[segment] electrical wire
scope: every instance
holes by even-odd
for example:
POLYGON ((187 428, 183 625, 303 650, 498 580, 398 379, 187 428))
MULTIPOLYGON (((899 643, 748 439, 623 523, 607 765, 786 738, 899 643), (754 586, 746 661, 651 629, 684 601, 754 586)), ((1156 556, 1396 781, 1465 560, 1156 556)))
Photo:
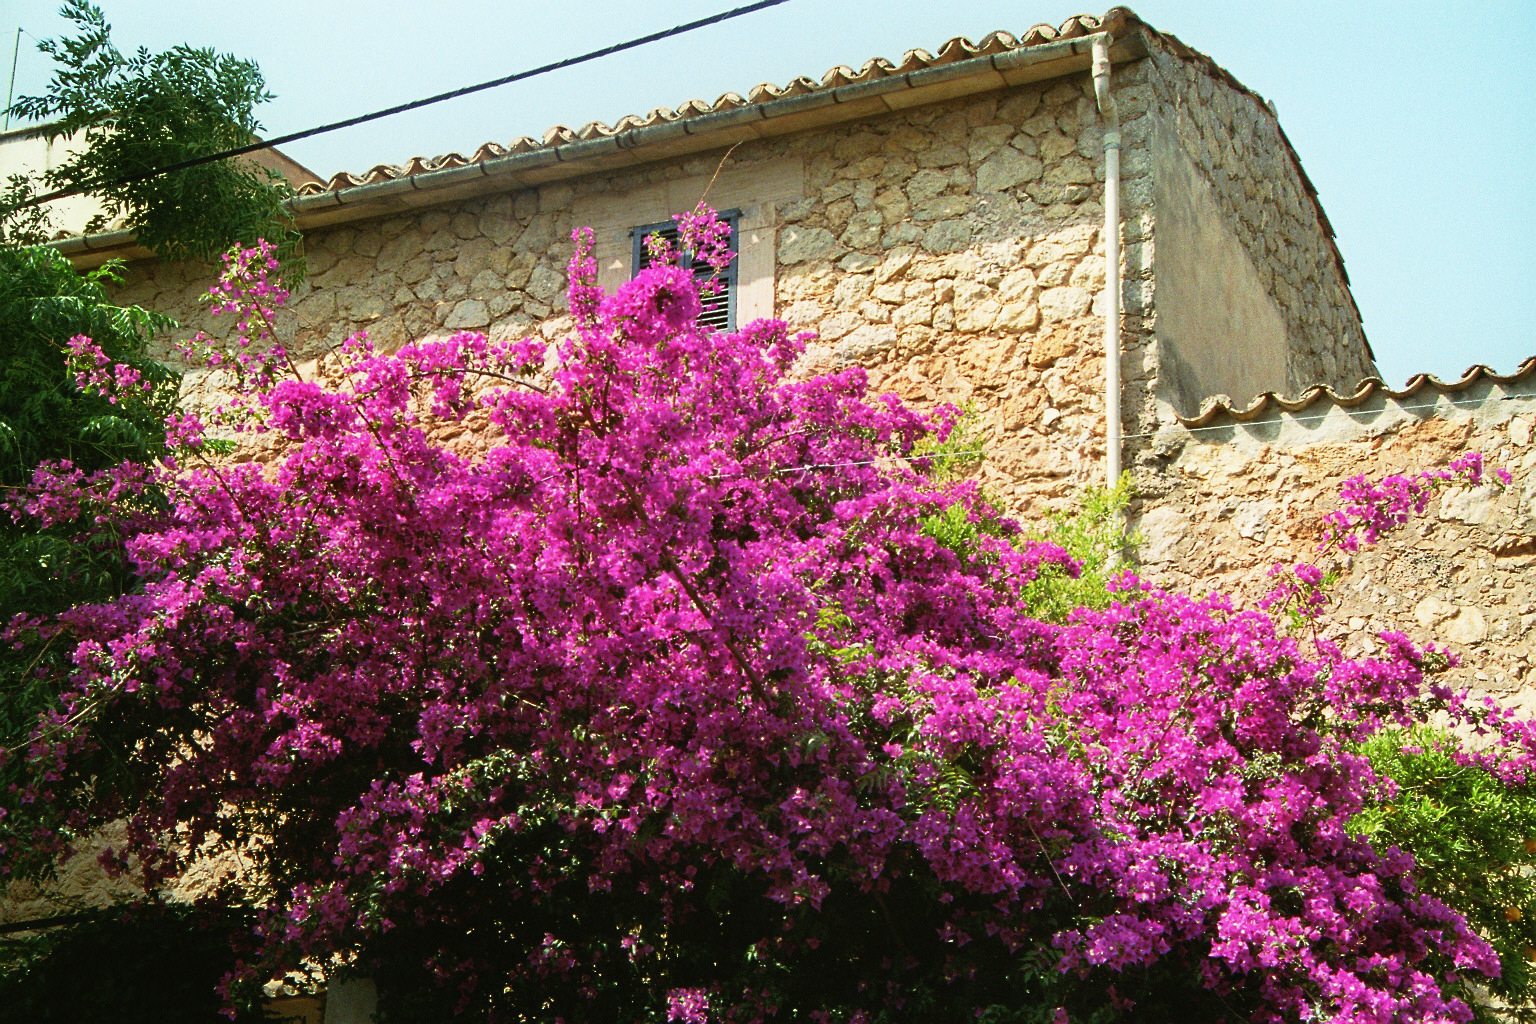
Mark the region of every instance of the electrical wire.
POLYGON ((514 74, 313 128, 211 154, 188 159, 98 185, 80 186, 58 190, 27 200, 16 208, 25 208, 103 188, 111 188, 146 180, 172 172, 266 149, 390 116, 567 68, 783 4, 789 0, 758 0, 753 3, 700 19, 514 74))

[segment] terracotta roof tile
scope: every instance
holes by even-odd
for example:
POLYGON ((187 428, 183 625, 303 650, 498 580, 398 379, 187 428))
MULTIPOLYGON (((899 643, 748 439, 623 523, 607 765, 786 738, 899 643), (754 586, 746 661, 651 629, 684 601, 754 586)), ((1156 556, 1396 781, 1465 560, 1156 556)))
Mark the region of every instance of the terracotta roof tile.
POLYGON ((978 43, 960 36, 947 40, 934 54, 922 49, 908 50, 898 63, 878 57, 865 62, 858 70, 842 65, 829 69, 819 80, 800 76, 782 86, 763 82, 749 89, 745 98, 734 92, 725 93, 712 103, 697 99, 686 101, 675 109, 657 108, 644 115, 626 115, 613 125, 593 121, 575 130, 559 124, 545 132, 542 141, 524 137, 503 146, 492 142, 482 146, 469 159, 455 152, 431 158, 416 156, 402 165, 378 165, 361 174, 339 172, 327 181, 306 183, 298 189, 298 195, 315 195, 478 162, 495 157, 602 137, 787 97, 804 95, 1037 45, 1081 37, 1098 31, 1116 12, 1101 18, 1076 14, 1057 27, 1044 24, 1034 26, 1020 37, 1004 31, 991 32, 978 43))
POLYGON ((1423 373, 1412 376, 1401 390, 1390 389, 1380 378, 1365 378, 1353 392, 1341 395, 1325 385, 1312 386, 1293 398, 1273 392, 1260 394, 1244 407, 1238 408, 1224 395, 1208 399, 1198 415, 1191 417, 1178 416, 1179 422, 1187 428, 1205 427, 1224 417, 1246 423, 1283 411, 1293 414, 1323 403, 1354 409, 1373 397, 1383 396, 1400 402, 1424 395, 1451 396, 1465 391, 1482 381, 1505 385, 1536 381, 1536 355, 1524 360, 1511 374, 1502 375, 1485 365, 1473 365, 1457 380, 1446 382, 1433 375, 1423 373))

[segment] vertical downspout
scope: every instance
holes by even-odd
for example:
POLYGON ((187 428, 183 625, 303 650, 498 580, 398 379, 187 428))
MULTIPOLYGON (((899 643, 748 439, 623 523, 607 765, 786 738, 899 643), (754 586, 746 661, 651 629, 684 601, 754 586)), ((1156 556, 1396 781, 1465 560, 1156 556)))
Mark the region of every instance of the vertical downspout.
POLYGON ((1106 283, 1105 346, 1106 484, 1112 488, 1117 484, 1121 473, 1122 426, 1120 365, 1121 345, 1120 172, 1121 140, 1117 108, 1110 90, 1111 64, 1108 49, 1110 40, 1107 32, 1092 38, 1092 77, 1098 109, 1105 126, 1103 136, 1105 159, 1104 227, 1106 283))

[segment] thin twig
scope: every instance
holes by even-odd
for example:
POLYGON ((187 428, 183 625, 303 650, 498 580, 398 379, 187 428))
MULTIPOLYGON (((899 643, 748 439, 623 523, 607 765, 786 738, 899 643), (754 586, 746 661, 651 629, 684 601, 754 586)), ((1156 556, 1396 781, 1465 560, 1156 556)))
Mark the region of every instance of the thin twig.
POLYGON ((1036 841, 1040 848, 1042 856, 1044 856, 1058 884, 1071 902, 1080 907, 1079 903, 1066 886, 1064 881, 1047 850, 1043 841, 1034 830, 1032 824, 1026 820, 1024 824, 1036 841))
POLYGON ((738 141, 729 147, 720 159, 714 172, 695 208, 703 206, 719 175, 723 169, 725 163, 731 155, 742 143, 738 141))

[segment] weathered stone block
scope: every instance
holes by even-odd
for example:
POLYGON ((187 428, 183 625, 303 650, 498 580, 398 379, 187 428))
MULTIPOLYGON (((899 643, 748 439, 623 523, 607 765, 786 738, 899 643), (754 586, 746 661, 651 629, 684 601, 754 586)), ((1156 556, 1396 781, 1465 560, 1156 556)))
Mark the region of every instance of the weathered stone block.
POLYGON ((888 325, 865 325, 850 333, 836 348, 836 357, 844 364, 859 363, 873 358, 896 345, 897 333, 895 327, 888 325))
POLYGON ((948 174, 932 169, 924 169, 911 176, 906 185, 905 192, 912 205, 917 206, 941 194, 949 188, 952 182, 948 174))
POLYGON ((836 259, 847 250, 826 228, 791 226, 780 232, 778 258, 781 263, 792 264, 821 259, 836 259))
POLYGON ((1181 541, 1188 532, 1189 518, 1173 508, 1158 507, 1150 510, 1142 517, 1137 529, 1144 539, 1139 555, 1141 563, 1149 565, 1157 565, 1174 561, 1181 553, 1181 541))
POLYGON ((836 313, 821 320, 815 327, 818 335, 824 341, 835 341, 845 336, 865 323, 864 318, 857 313, 851 311, 836 313))
POLYGON ((1062 260, 1042 267, 1037 271, 1037 282, 1040 288, 1058 287, 1069 283, 1072 271, 1075 265, 1072 260, 1062 260))
POLYGON ((483 327, 490 323, 491 317, 485 303, 478 299, 464 299, 453 306, 447 317, 443 322, 444 327, 455 330, 483 327))
POLYGON ((1039 304, 1043 319, 1047 321, 1064 320, 1082 316, 1088 312, 1092 302, 1092 294, 1082 288, 1071 286, 1047 288, 1040 293, 1039 304))
POLYGON ((1038 369, 1050 368, 1059 360, 1069 357, 1075 353, 1077 347, 1069 330, 1058 329, 1038 335, 1031 344, 1028 356, 1029 365, 1038 369))
POLYGON ((891 320, 892 324, 897 326, 912 325, 925 325, 932 322, 934 307, 934 302, 931 296, 915 299, 899 307, 892 313, 891 320))
POLYGON ((1008 123, 1022 123, 1037 112, 1041 104, 1041 92, 1037 86, 1027 86, 1002 99, 997 106, 996 113, 999 120, 1008 123))
POLYGON ((902 221, 886 232, 882 237, 881 243, 883 248, 891 248, 910 245, 921 241, 924 236, 924 231, 909 221, 902 221))
POLYGON ((995 329, 1015 333, 1019 333, 1035 329, 1041 323, 1041 315, 1038 303, 1032 299, 1004 304, 995 323, 995 329))
POLYGON ((1040 136, 1035 140, 1039 148, 1040 155, 1047 164, 1052 164, 1075 153, 1077 146, 1076 135, 1069 136, 1058 131, 1051 131, 1040 136))
POLYGON ((885 224, 893 224, 906 218, 910 211, 910 205, 905 194, 900 190, 893 188, 887 188, 876 194, 875 201, 875 207, 880 213, 885 224))
POLYGON ((1007 301, 1014 302, 1022 300, 1031 300, 1038 294, 1037 279, 1033 271, 1027 267, 1020 267, 999 280, 998 287, 1000 297, 1007 301))
POLYGON ((914 210, 912 216, 915 221, 922 222, 951 219, 962 215, 969 210, 971 203, 970 196, 946 195, 933 198, 917 205, 914 210))
POLYGON ((878 210, 869 210, 855 214, 849 218, 847 227, 839 240, 841 244, 851 249, 864 249, 878 244, 884 225, 884 219, 878 210))
POLYGON ((1043 180, 1050 184, 1089 184, 1095 180, 1095 166, 1081 156, 1071 155, 1050 166, 1044 171, 1043 180))
POLYGON ((1043 163, 1036 158, 1026 155, 1011 147, 1001 148, 977 169, 977 191, 982 192, 1000 192, 1037 177, 1043 172, 1043 163))
POLYGON ((839 281, 833 290, 832 304, 835 309, 844 310, 854 309, 869 295, 874 284, 872 277, 861 275, 846 277, 839 281))
POLYGON ((792 303, 783 309, 779 315, 792 327, 805 327, 821 321, 826 312, 823 306, 816 302, 803 300, 792 303))
POLYGON ((971 228, 962 220, 946 220, 933 224, 922 236, 922 246, 927 252, 938 254, 960 252, 969 246, 972 236, 971 228))
POLYGON ((958 145, 948 144, 937 146, 917 152, 916 157, 918 165, 925 168, 935 168, 948 167, 967 163, 967 152, 958 145))
POLYGON ((565 276, 546 265, 540 264, 531 273, 526 289, 530 295, 543 302, 549 302, 565 288, 565 276))
POLYGON ((479 272, 470 283, 470 289, 473 294, 483 296, 502 290, 504 286, 503 276, 488 268, 479 272))
POLYGON ((392 311, 392 307, 372 286, 354 286, 341 290, 337 295, 337 315, 353 322, 367 322, 379 319, 392 311))
POLYGON ((887 323, 890 319, 890 307, 873 300, 866 300, 857 307, 859 314, 867 321, 871 323, 887 323))
POLYGON ((881 283, 901 277, 912 264, 916 252, 910 248, 896 248, 887 254, 876 269, 873 276, 876 283, 881 283))
POLYGON ((1002 310, 1002 305, 994 298, 981 298, 969 302, 957 296, 955 307, 955 325, 959 331, 969 333, 983 333, 991 330, 1002 310))
POLYGON ((1012 126, 1007 124, 984 124, 974 129, 970 134, 967 143, 969 161, 974 164, 981 163, 1003 146, 1015 132, 1012 126))

